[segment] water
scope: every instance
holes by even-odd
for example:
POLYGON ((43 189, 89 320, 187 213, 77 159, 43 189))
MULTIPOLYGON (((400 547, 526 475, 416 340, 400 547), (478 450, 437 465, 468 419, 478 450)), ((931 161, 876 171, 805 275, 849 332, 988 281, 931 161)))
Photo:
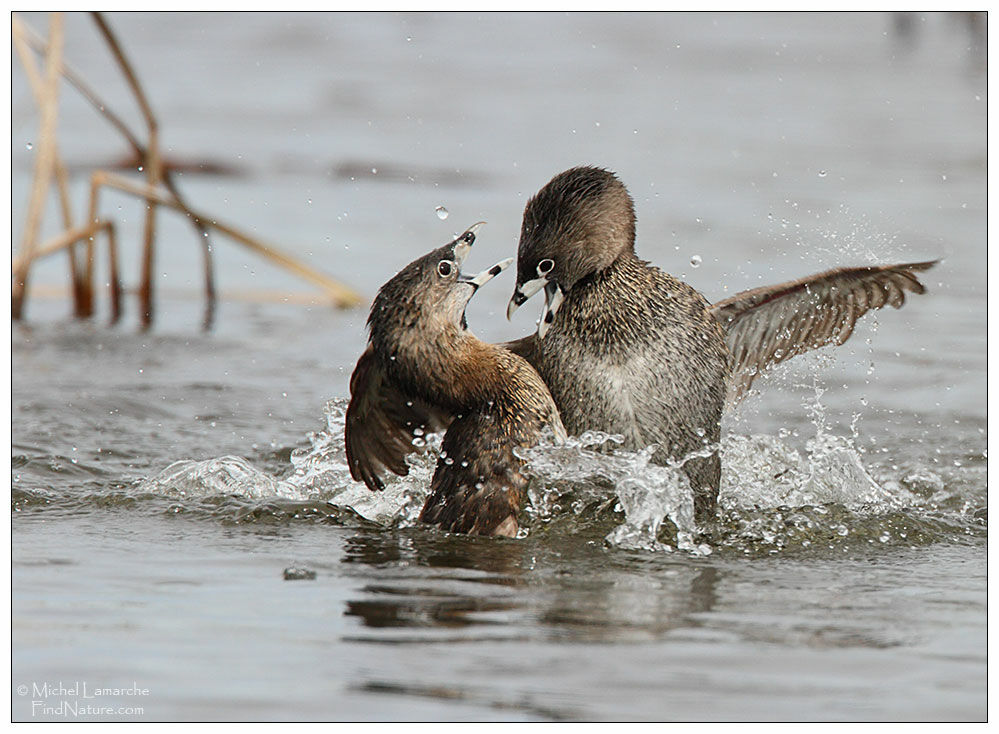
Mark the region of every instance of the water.
MULTIPOLYGON (((523 537, 513 540, 451 537, 415 524, 434 459, 414 457, 410 475, 377 495, 350 481, 342 450, 342 422, 350 372, 365 343, 365 312, 235 299, 251 291, 303 293, 305 286, 218 237, 212 240, 224 299, 212 334, 199 333, 200 246, 184 221, 163 213, 157 266, 161 296, 155 330, 139 334, 133 300, 123 325, 80 324, 67 320, 67 299, 42 297, 64 286, 65 261, 54 257, 35 271, 27 321, 12 332, 12 704, 16 720, 983 720, 986 716, 986 550, 987 538, 985 77, 964 25, 948 16, 927 15, 907 41, 886 15, 165 15, 110 15, 153 101, 170 155, 225 163, 233 175, 184 173, 179 185, 197 207, 284 247, 370 296, 397 269, 474 221, 487 221, 469 261, 472 270, 513 254, 525 198, 565 167, 589 162, 616 169, 637 200, 638 254, 685 278, 712 299, 838 265, 945 257, 924 279, 930 293, 864 320, 846 346, 782 365, 725 423, 722 513, 713 528, 695 528, 683 478, 599 434, 527 452, 534 475, 523 537), (90 703, 114 713, 74 713, 66 707, 90 703)), ((60 137, 78 213, 87 194, 86 168, 120 158, 124 148, 78 97, 64 94, 60 137)), ((141 121, 85 16, 67 17, 67 56, 137 130, 141 121)), ((18 242, 38 134, 25 80, 14 72, 12 133, 14 242, 18 242)), ((501 278, 476 294, 467 317, 482 338, 506 340, 532 329, 531 316, 503 319, 512 283, 501 278)), ((120 218, 123 270, 134 285, 143 215, 134 200, 108 193, 102 207, 120 218)))

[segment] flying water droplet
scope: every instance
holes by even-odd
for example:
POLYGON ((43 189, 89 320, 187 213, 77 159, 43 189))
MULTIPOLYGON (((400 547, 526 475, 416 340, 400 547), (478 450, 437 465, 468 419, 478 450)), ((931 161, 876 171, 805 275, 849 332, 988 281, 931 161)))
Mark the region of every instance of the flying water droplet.
POLYGON ((694 254, 696 255, 691 256, 690 261, 691 266, 695 268, 700 266, 702 262, 702 256, 694 254))
POLYGON ((434 209, 439 219, 444 220, 449 216, 448 210, 443 206, 438 206, 434 209))
POLYGON ((33 148, 33 144, 30 142, 29 141, 26 145, 26 149, 28 150, 32 150, 33 148))

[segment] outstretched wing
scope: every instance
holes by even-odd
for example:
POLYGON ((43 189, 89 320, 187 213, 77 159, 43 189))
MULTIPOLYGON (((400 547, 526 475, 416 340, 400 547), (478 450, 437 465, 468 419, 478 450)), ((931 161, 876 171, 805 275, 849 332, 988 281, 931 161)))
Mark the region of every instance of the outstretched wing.
POLYGON ((754 378, 765 369, 806 351, 832 343, 841 344, 849 338, 858 319, 871 309, 878 309, 887 304, 899 309, 905 301, 905 291, 921 294, 926 290, 914 274, 928 269, 939 261, 880 266, 834 269, 798 280, 746 291, 712 305, 709 309, 724 327, 730 352, 731 368, 729 399, 734 402, 748 390, 754 378))
POLYGON ((413 444, 415 428, 427 433, 441 431, 449 425, 451 418, 446 412, 405 394, 389 381, 383 369, 374 357, 373 349, 370 344, 358 361, 350 381, 351 400, 347 410, 345 424, 345 445, 349 468, 354 479, 362 481, 372 490, 384 489, 382 477, 387 471, 403 476, 409 473, 404 457, 418 450, 413 444))

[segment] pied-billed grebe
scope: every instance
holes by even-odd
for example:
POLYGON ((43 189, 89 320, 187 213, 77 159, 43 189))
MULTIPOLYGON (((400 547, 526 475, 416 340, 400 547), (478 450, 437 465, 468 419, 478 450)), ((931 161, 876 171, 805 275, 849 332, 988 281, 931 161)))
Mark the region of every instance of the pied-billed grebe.
POLYGON ((743 292, 712 306, 697 290, 635 256, 635 212, 631 197, 614 173, 596 167, 577 167, 557 175, 526 204, 518 251, 517 283, 509 305, 508 317, 531 296, 544 289, 546 304, 536 334, 506 345, 535 366, 550 389, 567 430, 574 435, 592 429, 623 435, 628 448, 638 449, 657 444, 656 462, 681 461, 693 487, 697 519, 706 520, 714 511, 720 477, 720 462, 717 452, 723 406, 743 393, 761 370, 816 347, 845 341, 860 316, 887 303, 897 308, 904 302, 904 291, 925 292, 913 273, 931 268, 934 262, 831 270, 801 280, 743 292))
POLYGON ((380 289, 369 314, 370 342, 351 376, 351 399, 346 416, 345 441, 350 473, 373 489, 381 489, 384 470, 406 475, 405 455, 414 452, 413 437, 447 426, 431 487, 419 520, 453 532, 487 535, 516 536, 518 529, 517 515, 525 500, 527 480, 514 448, 534 446, 547 426, 559 440, 566 435, 553 400, 540 376, 525 360, 502 347, 479 341, 467 328, 464 308, 477 289, 513 262, 511 258, 471 278, 460 274, 460 267, 475 239, 477 224, 456 239, 409 264, 380 289))

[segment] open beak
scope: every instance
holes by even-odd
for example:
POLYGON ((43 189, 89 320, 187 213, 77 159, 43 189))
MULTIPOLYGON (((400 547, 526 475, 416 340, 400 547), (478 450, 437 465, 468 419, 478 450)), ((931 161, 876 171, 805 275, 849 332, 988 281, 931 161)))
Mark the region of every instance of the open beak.
POLYGON ((525 302, 543 288, 545 292, 545 307, 539 320, 537 333, 539 338, 543 338, 554 321, 555 316, 564 299, 563 291, 557 283, 550 281, 545 277, 540 277, 524 283, 517 287, 509 302, 507 312, 507 318, 510 319, 515 311, 525 302))
POLYGON ((520 285, 515 289, 514 293, 509 302, 507 312, 507 317, 509 321, 517 309, 544 287, 548 284, 548 278, 541 277, 526 282, 520 285))
POLYGON ((562 304, 564 296, 563 292, 557 283, 550 282, 545 285, 545 292, 546 306, 540 321, 539 319, 537 334, 539 339, 543 338, 554 321, 556 313, 562 304))
POLYGON ((486 222, 477 222, 471 226, 461 235, 455 240, 454 249, 454 259, 459 268, 467 256, 474 242, 478 232, 481 227, 486 222))
POLYGON ((507 268, 514 262, 514 258, 507 258, 474 276, 468 276, 464 274, 459 274, 459 281, 471 284, 473 287, 473 292, 507 268))

